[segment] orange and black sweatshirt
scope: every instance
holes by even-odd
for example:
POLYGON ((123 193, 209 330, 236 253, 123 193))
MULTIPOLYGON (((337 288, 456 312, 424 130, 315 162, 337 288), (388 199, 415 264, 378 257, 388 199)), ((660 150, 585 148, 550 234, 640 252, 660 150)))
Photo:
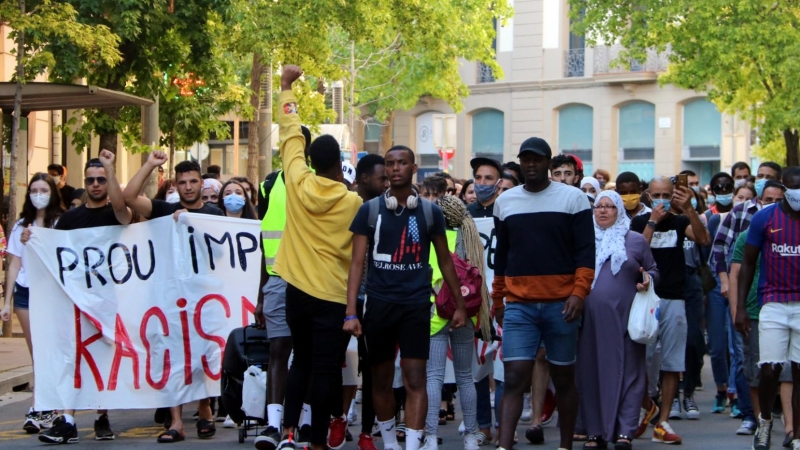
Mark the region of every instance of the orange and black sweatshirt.
POLYGON ((509 190, 498 197, 494 207, 494 219, 497 242, 492 296, 495 307, 502 307, 504 298, 509 302, 540 302, 563 301, 573 294, 585 300, 590 290, 595 270, 595 236, 592 212, 586 195, 578 189, 561 183, 551 182, 547 188, 537 193, 529 192, 522 186, 509 190))

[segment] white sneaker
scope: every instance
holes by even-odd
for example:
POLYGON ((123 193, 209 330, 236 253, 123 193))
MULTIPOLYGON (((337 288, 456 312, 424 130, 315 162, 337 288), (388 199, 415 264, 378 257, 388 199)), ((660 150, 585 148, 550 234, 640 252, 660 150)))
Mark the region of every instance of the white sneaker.
POLYGON ((39 425, 41 429, 48 429, 52 427, 54 422, 59 416, 58 411, 46 411, 42 413, 39 419, 39 425))
POLYGON ((420 448, 420 450, 438 450, 438 441, 436 435, 426 435, 424 438, 424 444, 420 448))
POLYGON ((532 418, 531 395, 530 393, 525 393, 523 399, 523 407, 521 416, 520 421, 526 423, 531 422, 532 418))
POLYGON ((363 400, 363 393, 361 388, 360 388, 356 390, 355 400, 356 404, 361 404, 363 400))
POLYGON ((800 439, 794 439, 791 444, 793 450, 800 450, 800 439))
POLYGON ((465 435, 464 442, 464 450, 479 450, 478 437, 476 433, 470 433, 465 435))
POLYGON ((23 429, 29 434, 35 434, 40 433, 41 429, 39 421, 40 420, 40 416, 39 412, 34 411, 31 407, 29 411, 26 415, 23 425, 23 429))
POLYGON ((223 428, 236 428, 236 424, 231 418, 228 414, 224 419, 223 424, 223 428))
POLYGON ((358 423, 358 415, 357 411, 353 406, 355 405, 351 405, 351 407, 349 411, 348 412, 347 419, 348 425, 357 425, 358 423))

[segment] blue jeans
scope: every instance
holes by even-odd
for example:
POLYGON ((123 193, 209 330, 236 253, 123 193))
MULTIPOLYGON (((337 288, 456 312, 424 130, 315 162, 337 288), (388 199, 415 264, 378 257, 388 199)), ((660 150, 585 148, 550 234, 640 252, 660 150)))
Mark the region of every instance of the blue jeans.
POLYGON ((749 420, 756 422, 749 389, 749 385, 745 374, 743 365, 744 355, 744 349, 743 338, 741 334, 737 332, 731 323, 728 328, 732 330, 729 337, 733 345, 731 349, 731 375, 735 389, 738 396, 738 406, 743 415, 743 420, 749 420))
POLYGON ((728 355, 728 326, 730 319, 728 299, 722 296, 719 286, 720 282, 718 277, 715 273, 715 278, 717 282, 717 286, 707 294, 708 298, 708 307, 706 311, 706 326, 708 338, 708 349, 711 361, 714 383, 718 386, 729 384, 728 355))
MULTIPOLYGON (((475 387, 477 396, 477 412, 476 417, 479 430, 480 429, 492 428, 492 409, 490 395, 490 391, 489 374, 481 380, 475 383, 475 387)), ((498 388, 496 383, 495 400, 495 405, 499 405, 498 392, 498 388)), ((499 393, 503 393, 501 389, 499 393)))
POLYGON ((570 323, 565 321, 563 313, 565 305, 564 301, 550 302, 525 303, 521 302, 509 303, 505 309, 505 315, 503 323, 503 348, 504 362, 521 361, 535 361, 540 346, 540 342, 544 342, 547 353, 547 359, 551 364, 563 366, 574 365, 576 358, 578 334, 581 320, 576 320, 570 323))

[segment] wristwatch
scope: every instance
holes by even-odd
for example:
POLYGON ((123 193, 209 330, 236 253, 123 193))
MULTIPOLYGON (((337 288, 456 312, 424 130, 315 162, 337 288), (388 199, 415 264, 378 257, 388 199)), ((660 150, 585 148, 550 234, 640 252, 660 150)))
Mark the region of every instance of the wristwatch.
POLYGON ((652 228, 650 229, 655 229, 656 225, 656 222, 651 220, 647 222, 647 227, 652 228))

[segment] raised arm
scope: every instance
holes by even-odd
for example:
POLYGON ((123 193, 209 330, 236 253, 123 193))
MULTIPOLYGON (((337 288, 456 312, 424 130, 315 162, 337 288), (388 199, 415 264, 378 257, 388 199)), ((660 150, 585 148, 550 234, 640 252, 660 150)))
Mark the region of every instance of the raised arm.
POLYGON ((132 219, 132 212, 126 205, 122 190, 116 177, 114 164, 115 160, 115 155, 111 152, 104 149, 99 153, 99 159, 102 164, 105 171, 108 185, 108 196, 116 217, 120 224, 126 225, 130 223, 132 219))
POLYGON ((685 231, 685 235, 692 241, 701 246, 709 245, 710 241, 709 233, 697 212, 691 205, 691 199, 693 195, 690 189, 684 186, 676 187, 673 200, 680 205, 682 213, 689 219, 690 224, 685 231))
POLYGON ((159 151, 153 151, 141 168, 134 176, 127 185, 123 193, 124 200, 127 206, 137 213, 146 218, 150 218, 152 211, 152 204, 151 200, 145 197, 140 197, 139 194, 147 178, 154 169, 167 161, 167 156, 165 152, 159 151))
POLYGON ((281 83, 282 91, 279 96, 278 118, 279 130, 282 142, 280 149, 287 187, 298 185, 307 176, 312 174, 306 163, 305 152, 305 139, 301 130, 301 123, 298 113, 297 101, 292 91, 292 83, 302 75, 301 69, 297 66, 289 65, 282 68, 281 83))

